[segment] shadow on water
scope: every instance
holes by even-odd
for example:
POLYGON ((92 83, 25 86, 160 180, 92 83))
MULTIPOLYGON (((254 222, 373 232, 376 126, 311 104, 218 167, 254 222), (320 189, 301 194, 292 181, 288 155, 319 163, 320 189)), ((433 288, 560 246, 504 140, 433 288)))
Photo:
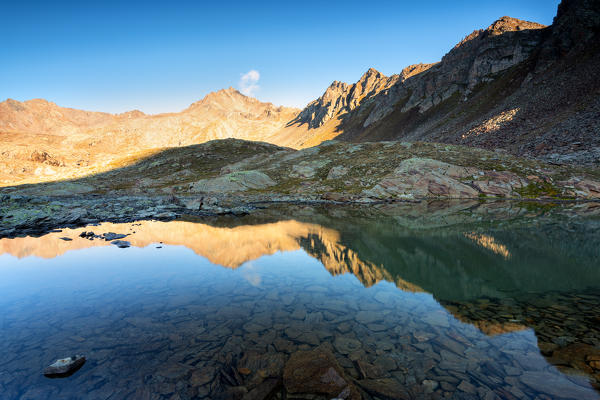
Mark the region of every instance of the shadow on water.
MULTIPOLYGON (((184 356, 176 363, 189 383, 185 385, 155 372, 144 377, 145 386, 128 393, 138 395, 147 390, 165 398, 176 392, 181 397, 231 395, 231 388, 244 387, 245 395, 263 386, 266 378, 277 379, 279 389, 269 392, 278 399, 290 386, 281 384, 281 371, 271 374, 265 364, 283 365, 293 352, 328 345, 363 398, 403 398, 391 389, 385 394, 378 386, 399 382, 412 397, 456 396, 477 399, 488 391, 502 398, 598 398, 593 389, 600 381, 600 219, 594 206, 577 210, 558 208, 551 212, 515 207, 513 203, 497 203, 484 206, 478 203, 434 204, 418 205, 381 205, 373 208, 286 206, 239 218, 226 217, 207 220, 147 221, 69 229, 41 236, 0 240, 0 254, 16 266, 33 259, 62 259, 80 250, 103 246, 109 251, 138 252, 190 249, 195 255, 177 263, 188 275, 199 256, 213 267, 199 269, 206 278, 193 302, 181 307, 145 306, 143 301, 134 311, 115 308, 115 313, 147 333, 162 323, 169 326, 162 332, 168 348, 177 348, 172 341, 185 340, 198 354, 184 356), (191 318, 195 309, 229 318, 212 327, 203 313, 204 326, 188 339, 175 327, 191 318), (118 250, 99 237, 91 240, 78 235, 91 230, 98 235, 108 232, 125 233, 133 248, 118 250), (325 277, 311 268, 312 262, 297 259, 300 250, 328 272, 325 277), (229 305, 221 304, 221 286, 234 293, 229 305), (248 289, 227 286, 223 279, 235 282, 239 278, 248 289), (352 349, 353 344, 363 333, 363 348, 352 349), (250 306, 239 327, 233 321, 250 306), (382 321, 362 314, 366 312, 385 316, 382 321), (210 371, 206 377, 195 370, 201 367, 210 371), (534 333, 534 342, 528 347, 528 332, 534 333), (200 339, 207 328, 212 328, 209 338, 200 339), (231 351, 235 339, 242 352, 231 351), (348 279, 354 277, 361 284, 354 287, 348 279), (217 274, 214 264, 227 267, 217 274), (267 287, 270 276, 278 285, 267 287), (236 301, 240 310, 228 310, 236 301), (146 307, 160 315, 144 313, 146 307), (258 294, 257 288, 264 288, 266 295, 258 294), (281 287, 291 285, 287 292, 281 287)), ((148 286, 120 271, 119 282, 129 281, 142 296, 177 296, 168 288, 148 286)), ((11 305, 4 320, 6 333, 27 319, 27 311, 11 305), (11 312, 24 313, 17 318, 11 312)), ((4 388, 25 395, 28 380, 15 374, 0 381, 4 388)), ((107 383, 90 372, 95 385, 87 391, 97 393, 107 383)), ((122 327, 118 319, 112 322, 126 341, 132 327, 122 327)), ((98 322, 87 320, 94 328, 99 331, 98 322)), ((89 351, 108 352, 101 346, 89 351)), ((164 355, 163 343, 155 351, 164 355)), ((152 355, 152 345, 144 351, 152 355)), ((117 349, 128 343, 115 343, 117 349)), ((59 387, 50 393, 63 393, 59 387)))

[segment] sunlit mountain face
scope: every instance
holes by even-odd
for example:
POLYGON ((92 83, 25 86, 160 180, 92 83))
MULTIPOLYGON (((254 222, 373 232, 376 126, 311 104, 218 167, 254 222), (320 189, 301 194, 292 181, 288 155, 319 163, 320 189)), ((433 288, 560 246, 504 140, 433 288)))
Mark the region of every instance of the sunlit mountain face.
POLYGON ((479 212, 465 213, 463 208, 443 209, 430 204, 429 213, 408 213, 401 207, 384 206, 375 212, 344 208, 288 208, 236 219, 223 217, 207 221, 108 223, 52 232, 42 236, 0 239, 2 330, 3 371, 0 382, 8 398, 92 397, 165 396, 226 398, 269 390, 273 396, 308 394, 326 397, 348 388, 349 398, 402 398, 451 396, 462 398, 484 395, 503 397, 598 398, 600 322, 600 272, 597 267, 599 237, 596 218, 578 218, 558 213, 528 215, 519 209, 495 209, 492 219, 479 212), (298 362, 298 354, 308 354, 331 363, 341 384, 302 390, 302 377, 285 373, 298 362), (82 369, 67 380, 48 380, 40 372, 49 361, 70 354, 85 354, 88 360, 82 369), (113 244, 108 233, 123 234, 130 247, 120 248, 113 244))

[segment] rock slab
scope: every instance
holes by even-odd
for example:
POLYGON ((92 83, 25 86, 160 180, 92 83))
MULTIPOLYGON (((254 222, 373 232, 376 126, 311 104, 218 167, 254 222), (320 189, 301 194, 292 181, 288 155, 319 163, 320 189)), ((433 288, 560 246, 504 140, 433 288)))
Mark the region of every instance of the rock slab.
POLYGON ((318 394, 326 395, 335 398, 357 400, 361 398, 360 394, 356 388, 346 376, 343 370, 337 362, 335 357, 328 348, 319 347, 309 351, 299 351, 293 354, 285 365, 283 382, 286 389, 289 393, 318 394))

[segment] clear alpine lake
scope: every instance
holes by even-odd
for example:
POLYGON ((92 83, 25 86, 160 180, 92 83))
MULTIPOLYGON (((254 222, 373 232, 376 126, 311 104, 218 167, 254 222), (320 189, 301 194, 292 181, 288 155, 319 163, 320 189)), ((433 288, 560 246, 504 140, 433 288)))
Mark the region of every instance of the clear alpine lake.
POLYGON ((3 399, 164 399, 219 398, 332 399, 341 393, 371 399, 444 398, 485 399, 600 399, 600 220, 597 203, 572 207, 539 208, 498 202, 485 207, 480 205, 376 206, 370 208, 290 206, 241 217, 101 224, 52 232, 39 236, 0 239, 0 391, 3 399), (84 354, 88 361, 73 375, 63 379, 47 379, 41 371, 54 360, 75 354, 84 354), (123 234, 130 247, 120 248, 103 239, 108 232, 123 234), (321 370, 329 371, 330 382, 315 378, 321 370), (319 362, 306 362, 307 354, 319 362))

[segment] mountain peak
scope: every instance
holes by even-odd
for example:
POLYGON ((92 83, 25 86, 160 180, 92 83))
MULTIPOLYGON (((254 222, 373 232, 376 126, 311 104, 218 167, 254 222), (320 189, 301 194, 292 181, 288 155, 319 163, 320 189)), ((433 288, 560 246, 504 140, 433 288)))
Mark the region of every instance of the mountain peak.
POLYGON ((371 77, 373 76, 377 77, 381 76, 385 76, 375 69, 371 67, 365 72, 359 80, 359 82, 366 80, 371 77))
POLYGON ((33 98, 35 99, 26 100, 25 103, 30 104, 35 104, 52 105, 56 105, 55 103, 42 98, 33 98))
POLYGON ((243 94, 236 89, 230 86, 231 87, 221 89, 210 93, 206 95, 204 99, 211 98, 226 97, 237 96, 246 97, 250 97, 243 94))
POLYGON ((548 26, 534 22, 522 20, 514 18, 507 16, 503 16, 497 20, 492 23, 485 31, 490 32, 493 34, 501 34, 505 32, 509 32, 516 31, 532 29, 542 29, 548 26))
POLYGON ((491 36, 498 36, 508 32, 514 32, 528 30, 536 30, 546 28, 547 26, 539 23, 517 19, 507 16, 503 16, 495 21, 485 29, 474 30, 471 34, 468 35, 455 46, 454 49, 461 47, 465 44, 475 39, 480 39, 491 36))
POLYGON ((244 95, 236 89, 232 87, 228 87, 220 90, 208 93, 205 97, 198 101, 191 104, 187 110, 191 110, 200 107, 212 106, 220 108, 225 108, 228 106, 234 106, 235 104, 246 103, 259 103, 257 99, 244 95))

